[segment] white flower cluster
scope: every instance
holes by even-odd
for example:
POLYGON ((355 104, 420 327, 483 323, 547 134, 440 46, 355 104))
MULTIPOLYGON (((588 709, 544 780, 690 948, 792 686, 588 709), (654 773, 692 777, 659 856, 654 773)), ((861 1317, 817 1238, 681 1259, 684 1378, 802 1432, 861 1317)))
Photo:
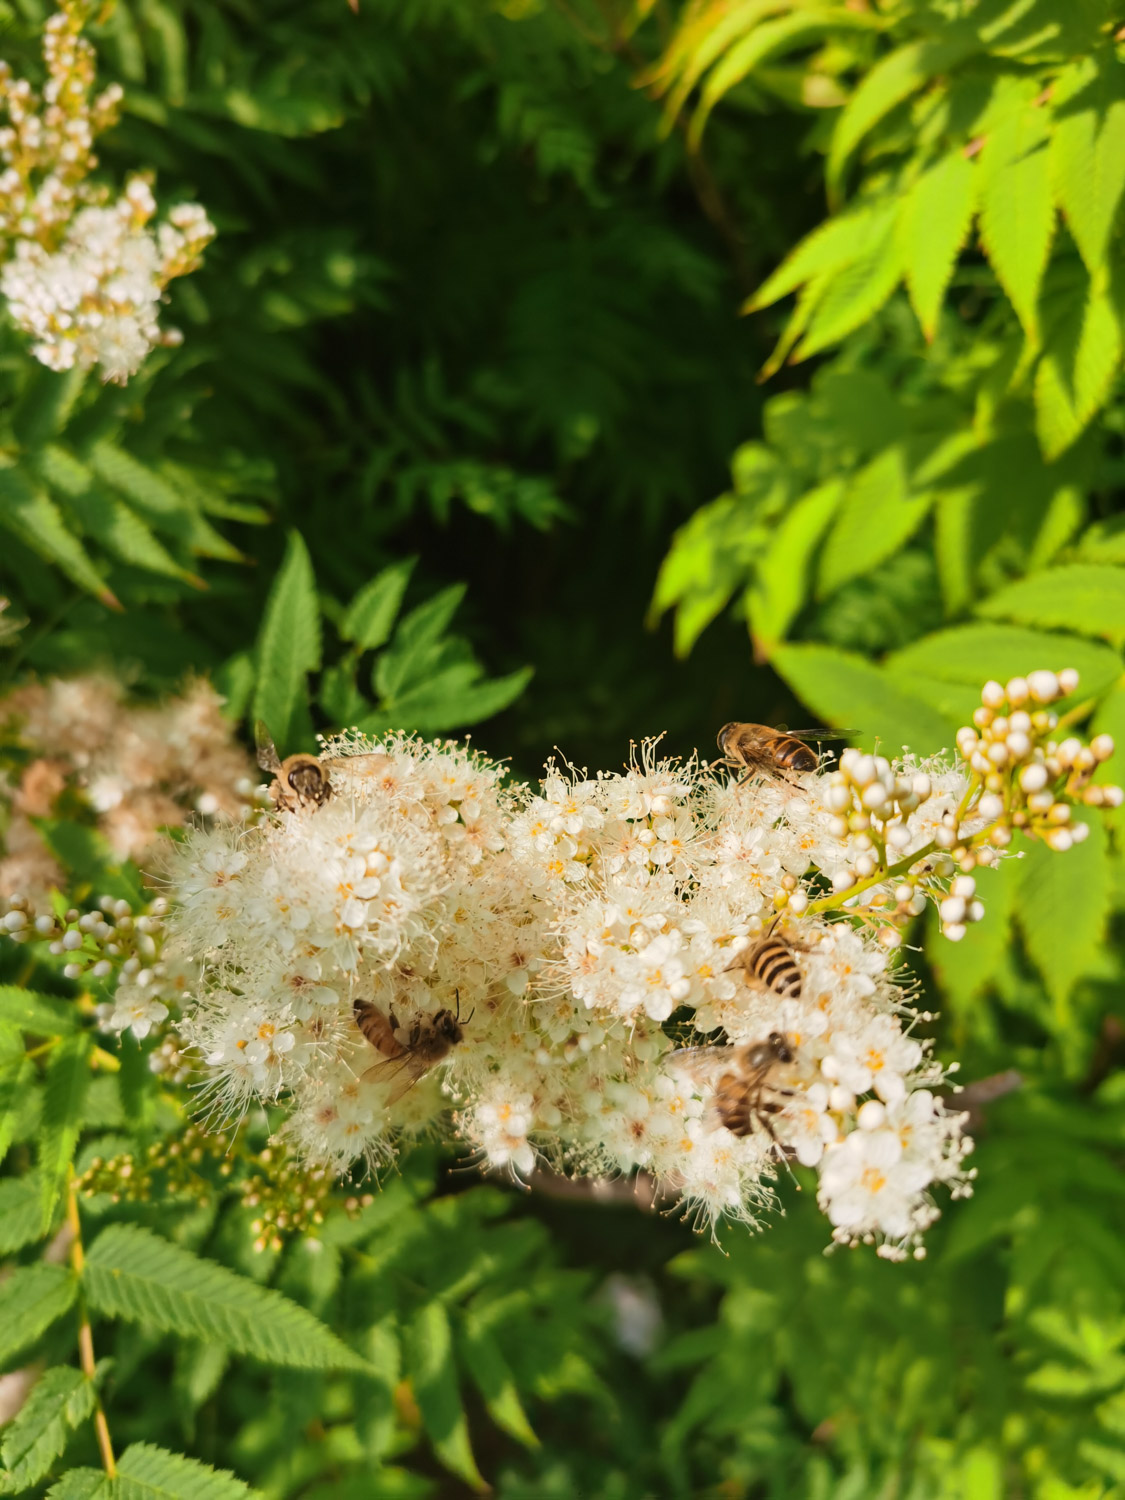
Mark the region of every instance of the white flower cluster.
MULTIPOLYGON (((499 769, 461 746, 394 736, 372 746, 356 736, 330 741, 321 762, 332 769, 328 801, 270 815, 253 827, 193 833, 175 852, 160 972, 122 986, 113 1023, 147 1030, 174 988, 216 1114, 235 1117, 256 1100, 288 1102, 285 1136, 307 1158, 342 1172, 358 1159, 387 1161, 402 1139, 449 1124, 485 1165, 526 1176, 540 1160, 560 1170, 601 1177, 644 1169, 704 1223, 728 1216, 753 1222, 788 1160, 819 1170, 819 1198, 838 1242, 877 1241, 884 1255, 903 1256, 936 1214, 930 1191, 939 1183, 967 1191, 961 1119, 934 1092, 943 1074, 929 1059, 878 929, 817 913, 809 895, 831 889, 819 872, 855 867, 863 841, 829 806, 832 778, 814 773, 741 782, 696 764, 656 760, 652 745, 624 773, 588 777, 550 768, 540 789, 503 786, 499 769), (769 980, 764 953, 780 954, 786 983, 769 980)), ((965 776, 892 767, 898 812, 918 849, 932 837, 931 802, 964 793, 965 776)))
POLYGON ((95 136, 115 120, 123 92, 115 84, 91 100, 95 53, 81 33, 89 8, 85 0, 65 0, 44 27, 43 50, 47 79, 41 99, 26 80, 14 78, 8 64, 0 61, 0 95, 10 123, 0 131, 0 231, 7 260, 0 274, 0 291, 17 326, 32 336, 34 356, 53 370, 99 366, 105 379, 123 382, 136 371, 152 347, 180 339, 174 330, 161 333, 156 317, 167 282, 194 269, 215 231, 200 205, 180 204, 154 232, 149 226, 157 207, 147 180, 135 175, 114 203, 86 180, 97 161, 92 149, 95 136))

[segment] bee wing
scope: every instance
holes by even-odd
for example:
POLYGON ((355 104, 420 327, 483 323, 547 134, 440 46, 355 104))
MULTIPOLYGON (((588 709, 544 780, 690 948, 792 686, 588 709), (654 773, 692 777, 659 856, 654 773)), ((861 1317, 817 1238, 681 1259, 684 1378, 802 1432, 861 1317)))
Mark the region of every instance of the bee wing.
POLYGON ((335 756, 323 758, 322 763, 327 769, 363 776, 380 774, 391 762, 391 757, 383 752, 372 752, 351 756, 335 756))
POLYGON ((678 1049, 669 1056, 669 1063, 680 1069, 695 1081, 704 1083, 712 1081, 717 1068, 729 1062, 735 1050, 731 1046, 717 1045, 710 1045, 678 1049))
POLYGON ((789 737, 801 740, 820 741, 828 741, 848 739, 860 734, 862 730, 845 728, 833 731, 817 728, 810 729, 782 729, 783 733, 789 737))
POLYGON ((429 1070, 430 1064, 416 1053, 408 1052, 404 1056, 381 1061, 370 1068, 361 1076, 366 1080, 389 1082, 390 1087, 384 1101, 388 1109, 400 1100, 429 1070))
POLYGON ((260 719, 255 722, 255 737, 258 765, 265 771, 276 774, 281 768, 281 762, 275 744, 265 723, 260 719))

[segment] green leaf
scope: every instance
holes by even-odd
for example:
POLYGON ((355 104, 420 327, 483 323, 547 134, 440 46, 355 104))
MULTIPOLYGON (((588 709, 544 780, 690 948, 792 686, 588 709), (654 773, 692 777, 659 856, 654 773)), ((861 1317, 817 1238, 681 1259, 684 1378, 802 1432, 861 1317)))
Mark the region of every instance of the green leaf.
POLYGON ((523 1409, 512 1372, 491 1332, 478 1318, 468 1315, 461 1326, 458 1348, 461 1361, 482 1396, 487 1411, 500 1428, 528 1448, 538 1448, 539 1442, 523 1409))
POLYGON ((419 684, 423 665, 430 660, 433 648, 446 631, 466 592, 466 585, 454 585, 442 591, 410 612, 400 623, 390 646, 377 660, 374 677, 374 684, 377 692, 387 705, 393 707, 402 692, 419 684))
POLYGON ((15 534, 33 551, 55 565, 79 587, 110 607, 119 608, 117 599, 109 589, 79 541, 68 528, 59 509, 44 491, 34 484, 21 468, 4 466, 0 471, 0 524, 15 534))
POLYGON ((898 228, 905 266, 906 281, 911 301, 927 340, 934 338, 942 302, 959 254, 967 240, 977 200, 977 167, 960 149, 947 153, 921 176, 906 197, 898 228))
POLYGON ((43 1234, 40 1203, 41 1195, 36 1175, 30 1174, 25 1176, 0 1180, 0 1255, 7 1255, 40 1238, 43 1234))
POLYGON ((754 579, 747 593, 747 609, 755 641, 766 656, 782 639, 808 598, 812 556, 844 497, 845 485, 841 479, 833 479, 802 497, 785 511, 760 562, 755 569, 754 579))
POLYGON ((440 1461, 453 1473, 478 1490, 486 1488, 473 1456, 466 1417, 461 1400, 453 1358, 452 1337, 448 1316, 443 1305, 435 1300, 420 1308, 406 1329, 405 1346, 405 1363, 426 1432, 440 1461))
POLYGON ((952 698, 948 712, 954 712, 959 722, 967 722, 967 717, 980 703, 980 689, 989 678, 1002 682, 1038 669, 1058 671, 1071 666, 1081 674, 1080 695, 1084 698, 1102 694, 1118 679, 1122 670, 1121 656, 1109 647, 1078 637, 1001 624, 977 623, 950 628, 921 638, 884 659, 884 668, 906 681, 916 674, 958 685, 969 696, 952 698))
POLYGON ((410 558, 386 568, 360 590, 348 606, 338 632, 342 639, 353 642, 363 650, 378 649, 389 637, 417 558, 410 558))
POLYGON ((307 549, 298 531, 291 531, 284 559, 269 593, 259 633, 257 651, 257 682, 251 716, 266 723, 283 755, 291 748, 298 717, 307 711, 307 674, 319 668, 321 649, 320 615, 313 572, 307 549))
POLYGON ((824 645, 786 645, 775 652, 771 663, 803 703, 830 724, 857 726, 866 744, 878 738, 887 753, 895 754, 906 745, 930 751, 950 743, 957 726, 865 658, 824 645))
POLYGON ((870 239, 859 258, 835 273, 816 300, 792 359, 800 361, 824 350, 864 325, 876 314, 898 286, 903 272, 902 247, 891 222, 881 235, 870 239))
POLYGON ((926 954, 942 988, 946 1006, 951 1007, 955 1018, 967 1022, 970 1030, 977 1008, 973 1003, 1003 972, 1013 938, 1012 934, 1021 868, 1015 860, 1005 860, 997 870, 982 868, 976 872, 978 895, 985 907, 985 920, 968 926, 961 941, 953 942, 941 934, 941 925, 934 907, 927 913, 926 954))
POLYGON ((954 24, 944 27, 944 34, 909 43, 881 59, 868 71, 838 119, 833 136, 826 171, 830 191, 836 192, 851 158, 863 138, 896 106, 918 90, 931 78, 952 68, 972 51, 979 49, 980 43, 971 28, 954 24))
POLYGON ((140 1323, 148 1329, 218 1342, 235 1352, 254 1356, 268 1363, 311 1369, 365 1369, 365 1363, 309 1312, 274 1290, 263 1288, 219 1264, 197 1256, 138 1226, 112 1225, 98 1236, 87 1256, 84 1277, 89 1304, 98 1312, 140 1323))
POLYGON ((1125 94, 1122 89, 1120 63, 1116 57, 1086 57, 1063 72, 1055 81, 1052 102, 1053 119, 1049 153, 1049 166, 1054 192, 1091 277, 1106 265, 1112 231, 1125 186, 1125 94))
POLYGON ((1125 570, 1103 565, 1075 563, 1047 569, 1011 584, 977 605, 978 613, 991 617, 1006 618, 1037 625, 1066 627, 1083 634, 1103 637, 1116 643, 1125 639, 1125 570))
POLYGON ((0 1368, 10 1367, 16 1355, 21 1353, 71 1307, 77 1292, 77 1285, 69 1270, 62 1266, 41 1263, 16 1269, 0 1281, 0 1368))
POLYGON ((1109 292, 1090 286, 1085 295, 1080 287, 1047 334, 1044 353, 1037 367, 1034 388, 1037 433, 1046 459, 1054 460, 1077 439, 1111 395, 1122 358, 1122 334, 1117 309, 1109 292))
POLYGON ((228 1470, 217 1470, 194 1459, 168 1451, 147 1443, 134 1443, 125 1450, 117 1464, 117 1476, 111 1485, 111 1500, 245 1500, 257 1493, 228 1470))
POLYGON ((59 997, 41 994, 12 985, 0 985, 0 1022, 6 1022, 32 1034, 44 1036, 60 1035, 74 1030, 80 1023, 81 1017, 74 1002, 59 997))
MULTIPOLYGON (((404 693, 396 702, 392 713, 375 714, 361 720, 359 727, 367 733, 380 733, 392 728, 428 732, 446 730, 474 725, 498 713, 515 701, 525 689, 533 674, 531 668, 520 669, 499 679, 474 683, 464 679, 465 668, 455 667, 435 677, 415 691, 404 693)), ((472 667, 472 675, 478 675, 480 669, 472 667)))
POLYGON ((876 564, 893 555, 909 539, 926 518, 933 501, 933 491, 919 495, 910 493, 904 448, 898 445, 883 452, 848 481, 846 494, 821 554, 817 584, 818 597, 825 597, 852 579, 864 575, 876 564))
POLYGON ((145 897, 139 873, 133 866, 120 863, 115 857, 107 839, 97 828, 78 823, 68 818, 32 818, 32 822, 46 846, 59 862, 72 873, 78 883, 87 883, 101 894, 108 894, 137 906, 145 897))
POLYGON ((828 220, 806 236, 743 307, 746 312, 757 311, 769 306, 815 277, 829 278, 863 257, 872 242, 880 242, 892 231, 899 204, 881 200, 876 203, 854 207, 828 220))
POLYGON ((191 550, 202 555, 230 561, 241 561, 241 554, 223 538, 196 508, 190 496, 180 491, 164 477, 123 449, 108 441, 100 441, 89 451, 88 462, 99 478, 122 495, 159 530, 177 539, 191 550))
POLYGON ((1027 950, 1042 975, 1060 1018, 1065 1021, 1070 993, 1078 979, 1093 966, 1105 935, 1112 896, 1107 834, 1100 818, 1086 819, 1090 831, 1087 839, 1064 853, 1055 853, 1037 840, 1029 845, 1021 868, 1017 913, 1027 950))
POLYGON ((1044 112, 1029 102, 1000 121, 989 136, 981 155, 981 205, 980 232, 985 251, 1029 338, 1036 339, 1038 332, 1038 298, 1054 228, 1054 209, 1048 170, 1044 112))
POLYGON ((65 1037, 52 1051, 47 1070, 43 1113, 39 1130, 39 1163, 41 1230, 45 1233, 51 1225, 59 1198, 69 1184, 75 1148, 82 1124, 83 1109, 90 1080, 89 1059, 93 1044, 87 1033, 65 1037))
POLYGON ((0 1008, 0 1164, 2 1164, 13 1138, 20 1117, 27 1079, 33 1065, 27 1058, 19 1030, 4 1018, 0 1008))
POLYGON ((78 368, 62 373, 50 371, 41 366, 35 366, 26 385, 11 414, 12 427, 21 446, 28 450, 35 449, 63 430, 85 383, 87 372, 78 368))
POLYGON ((114 1500, 113 1482, 100 1470, 84 1467, 68 1470, 47 1492, 49 1500, 114 1500))
POLYGON ((90 1416, 96 1403, 93 1384, 78 1370, 67 1365, 46 1370, 35 1384, 25 1404, 5 1431, 0 1451, 0 1493, 17 1491, 38 1483, 63 1451, 71 1432, 90 1416))

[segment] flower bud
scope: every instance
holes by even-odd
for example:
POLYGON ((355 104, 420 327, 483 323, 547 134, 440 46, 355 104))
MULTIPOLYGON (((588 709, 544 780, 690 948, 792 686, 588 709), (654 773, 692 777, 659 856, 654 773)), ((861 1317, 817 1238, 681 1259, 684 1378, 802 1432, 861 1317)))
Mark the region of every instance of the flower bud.
POLYGON ((851 789, 846 785, 833 785, 828 787, 824 799, 826 807, 830 810, 836 812, 841 812, 850 806, 852 798, 851 789))
POLYGON ((856 876, 851 870, 837 870, 832 877, 832 887, 834 892, 840 892, 848 890, 856 883, 856 876))
POLYGON ((875 874, 878 867, 877 857, 873 854, 865 851, 858 855, 854 863, 854 869, 857 876, 862 879, 866 879, 875 874))
POLYGON ((1054 796, 1048 789, 1035 793, 1028 797, 1027 801, 1029 810, 1033 813, 1039 815, 1047 815, 1054 805, 1054 796))
MULTIPOLYGON (((977 708, 972 715, 973 724, 979 729, 983 730, 989 727, 994 717, 994 711, 989 708, 977 708)), ((958 735, 970 733, 967 726, 958 735)))
POLYGON ((1071 815, 1069 805, 1062 803, 1056 803, 1051 807, 1048 817, 1049 821, 1054 824, 1060 825, 1068 823, 1071 815))
POLYGON ((1059 680, 1053 672, 1041 670, 1031 672, 1027 679, 1027 685, 1031 695, 1034 700, 1041 703, 1049 703, 1054 701, 1060 694, 1059 680))
POLYGON ((1077 689, 1080 679, 1079 672, 1071 667, 1058 672, 1058 681, 1060 689, 1063 694, 1069 695, 1077 689))
POLYGON ((1073 844, 1078 844, 1084 841, 1089 835, 1090 829, 1088 824, 1081 822, 1075 822, 1069 828, 1069 830, 1073 844))
POLYGON ((1073 843, 1073 838, 1070 830, 1064 827, 1055 827, 1050 829, 1044 837, 1044 842, 1053 850, 1060 853, 1069 850, 1073 843))
POLYGON ((977 814, 989 822, 994 822, 1002 816, 1004 811, 1004 806, 1002 798, 993 792, 986 792, 980 799, 976 809, 977 814))
POLYGON ((1009 717, 1010 732, 1030 734, 1033 726, 1031 717, 1025 710, 1016 710, 1009 717))
POLYGON ((64 951, 74 951, 82 946, 83 938, 81 932, 74 930, 67 931, 62 939, 62 947, 64 951))
POLYGON ((966 927, 962 924, 945 924, 942 929, 942 933, 949 941, 958 942, 962 940, 966 932, 966 927))
POLYGON ((995 848, 1005 848, 1012 842, 1012 834, 1010 829, 1003 825, 999 825, 991 830, 989 834, 989 842, 995 848))
POLYGON ((950 896, 941 902, 939 910, 943 923, 952 924, 959 924, 963 922, 966 911, 966 902, 961 896, 950 896))
POLYGON ((1034 762, 1022 768, 1019 774, 1019 782, 1022 789, 1025 793, 1035 793, 1040 791, 1047 785, 1048 773, 1045 765, 1041 762, 1034 762))
POLYGON ((855 1108, 855 1094, 837 1083, 831 1090, 829 1098, 829 1108, 841 1113, 849 1113, 855 1108))
POLYGON ((879 940, 881 946, 890 950, 896 949, 902 945, 902 935, 894 926, 888 925, 880 929, 879 940))
POLYGON ((1030 737, 1026 732, 1013 730, 1007 736, 1006 743, 1009 754, 1014 760, 1024 760, 1032 751, 1032 742, 1030 737))
POLYGON ((829 831, 834 838, 842 840, 846 838, 849 832, 848 821, 842 817, 834 817, 829 819, 828 824, 829 831))
POLYGON ((886 1122, 886 1110, 884 1105, 876 1100, 869 1100, 859 1107, 856 1118, 857 1126, 862 1130, 871 1131, 881 1128, 886 1122))
POLYGON ((997 709, 1001 707, 1005 700, 1006 695, 1004 687, 998 682, 994 680, 990 680, 983 686, 981 694, 982 703, 988 708, 997 709))
POLYGON ((925 773, 918 773, 913 776, 911 783, 913 794, 922 802, 928 799, 932 792, 932 782, 930 776, 925 773))
POLYGON ((1125 798, 1125 792, 1120 786, 1108 785, 1102 788, 1103 796, 1103 805, 1110 808, 1120 807, 1125 798))
POLYGON ((912 840, 911 830, 904 823, 895 823, 887 830, 886 839, 888 845, 897 851, 905 851, 909 846, 912 840))
POLYGON ((955 897, 971 898, 976 893, 976 883, 973 877, 966 875, 955 877, 951 885, 951 894, 955 897))
POLYGON ((1028 699, 1030 692, 1027 680, 1021 677, 1014 677, 1006 684, 1006 696, 1013 708, 1022 706, 1028 699))
POLYGON ((802 890, 796 890, 790 896, 788 904, 788 909, 796 915, 801 915, 806 911, 809 903, 809 899, 806 893, 802 890))
POLYGON ((1113 738, 1108 734, 1099 734, 1091 740, 1089 748, 1097 761, 1103 762, 1113 755, 1115 747, 1113 738))
POLYGON ((934 843, 941 849, 952 849, 957 841, 957 832, 952 828, 943 826, 936 830, 934 836, 934 843))
POLYGON ((983 903, 979 900, 973 900, 968 906, 966 916, 967 922, 976 923, 982 920, 985 913, 985 909, 983 903))

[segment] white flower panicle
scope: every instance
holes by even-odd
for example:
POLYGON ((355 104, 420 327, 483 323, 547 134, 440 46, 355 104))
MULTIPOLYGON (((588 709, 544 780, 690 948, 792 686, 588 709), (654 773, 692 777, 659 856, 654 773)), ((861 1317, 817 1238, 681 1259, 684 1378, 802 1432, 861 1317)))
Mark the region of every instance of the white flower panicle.
POLYGON ((0 239, 7 262, 0 271, 0 289, 15 323, 33 338, 33 355, 54 371, 99 366, 105 379, 124 383, 157 344, 179 342, 176 330, 160 331, 157 314, 168 281, 195 269, 215 230, 200 205, 178 204, 155 230, 149 226, 157 207, 147 178, 132 176, 122 195, 110 203, 108 191, 87 181, 98 160, 92 151, 96 135, 116 121, 123 94, 116 84, 91 98, 95 71, 94 51, 81 32, 90 10, 86 0, 65 0, 44 27, 43 54, 47 80, 41 96, 0 60, 0 97, 10 122, 0 132, 0 239))
MULTIPOLYGON (((403 1141, 452 1130, 483 1166, 526 1178, 538 1164, 600 1178, 642 1170, 705 1226, 726 1217, 754 1224, 770 1206, 779 1170, 813 1169, 834 1243, 874 1243, 889 1258, 923 1254, 919 1238, 937 1215, 934 1190, 968 1193, 970 1145, 946 1081, 907 997, 898 952, 904 927, 932 901, 951 939, 981 915, 971 869, 1000 858, 1015 826, 1059 849, 1060 808, 1113 804, 1120 795, 1089 780, 1113 746, 1059 739, 1051 707, 1020 714, 1018 682, 957 738, 968 758, 953 765, 845 752, 836 770, 735 778, 700 763, 660 760, 649 743, 623 773, 592 776, 552 764, 539 788, 503 784, 500 767, 462 746, 395 735, 373 744, 354 732, 323 745, 332 791, 326 802, 192 833, 173 851, 158 955, 138 936, 103 1024, 145 1038, 178 1011, 178 1035, 193 1049, 213 1116, 236 1119, 255 1101, 282 1102, 288 1113, 281 1133, 304 1159, 335 1172, 389 1162, 403 1141), (1008 761, 979 746, 1006 745, 1008 761)), ((1046 705, 1069 689, 1067 675, 1033 674, 1026 692, 1046 705)), ((96 917, 76 942, 95 945, 106 920, 96 917)), ((29 935, 24 908, 6 919, 29 935)))

